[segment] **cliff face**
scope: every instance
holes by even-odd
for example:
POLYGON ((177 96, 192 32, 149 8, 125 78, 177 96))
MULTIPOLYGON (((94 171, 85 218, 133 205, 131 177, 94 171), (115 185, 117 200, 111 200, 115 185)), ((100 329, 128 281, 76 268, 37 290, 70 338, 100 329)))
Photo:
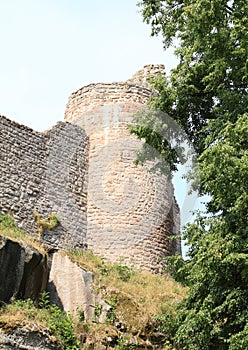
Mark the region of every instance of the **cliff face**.
POLYGON ((158 276, 144 270, 139 272, 125 266, 108 263, 89 252, 57 252, 49 254, 49 258, 39 250, 24 242, 24 238, 27 240, 32 238, 25 236, 17 241, 1 235, 0 240, 0 299, 4 305, 0 309, 0 349, 7 350, 26 350, 71 349, 64 344, 71 344, 72 339, 75 346, 73 349, 87 348, 102 349, 114 349, 120 345, 140 349, 164 349, 163 334, 157 331, 157 322, 154 317, 163 313, 165 309, 173 307, 174 303, 182 299, 185 293, 175 282, 165 275, 158 276), (49 290, 49 300, 61 308, 49 304, 44 294, 39 303, 39 308, 36 307, 41 291, 49 290), (75 330, 69 317, 62 309, 71 314, 75 323, 75 330), (18 300, 32 298, 36 303, 27 300, 18 300))
MULTIPOLYGON (((0 235, 0 349, 7 350, 13 349, 34 350, 62 349, 67 348, 63 345, 67 338, 72 335, 73 329, 72 323, 65 313, 65 311, 76 317, 78 310, 84 314, 85 320, 90 321, 94 318, 94 305, 93 274, 83 269, 76 264, 72 262, 68 256, 61 252, 51 254, 43 253, 43 247, 40 246, 41 251, 26 243, 24 239, 28 240, 33 238, 26 236, 14 239, 0 235), (42 294, 43 291, 49 291, 49 302, 58 306, 57 312, 54 305, 49 309, 47 304, 43 305, 44 311, 37 306, 41 306, 42 294), (59 331, 64 332, 62 341, 59 331), (53 317, 53 321, 49 323, 49 319, 53 317)), ((34 245, 41 245, 38 241, 34 245)))
POLYGON ((9 303, 12 298, 19 298, 37 300, 39 297, 41 292, 45 290, 48 278, 48 267, 47 256, 30 247, 24 242, 19 243, 5 237, 1 236, 0 237, 0 303, 9 303))

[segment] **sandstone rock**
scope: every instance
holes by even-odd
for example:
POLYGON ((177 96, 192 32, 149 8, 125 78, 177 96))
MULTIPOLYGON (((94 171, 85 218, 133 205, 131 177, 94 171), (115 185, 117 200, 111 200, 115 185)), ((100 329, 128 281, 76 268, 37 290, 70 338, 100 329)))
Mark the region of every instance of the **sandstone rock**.
POLYGON ((79 311, 84 313, 85 320, 88 321, 92 320, 94 316, 94 300, 95 300, 93 288, 93 276, 92 272, 84 270, 75 263, 72 262, 69 257, 62 252, 57 252, 53 254, 49 279, 48 288, 51 302, 56 304, 64 310, 74 315, 76 315, 79 311))
POLYGON ((8 303, 13 297, 24 298, 30 298, 35 301, 38 298, 41 291, 45 290, 48 277, 48 270, 47 257, 35 249, 28 246, 24 242, 20 243, 0 235, 0 303, 8 303))

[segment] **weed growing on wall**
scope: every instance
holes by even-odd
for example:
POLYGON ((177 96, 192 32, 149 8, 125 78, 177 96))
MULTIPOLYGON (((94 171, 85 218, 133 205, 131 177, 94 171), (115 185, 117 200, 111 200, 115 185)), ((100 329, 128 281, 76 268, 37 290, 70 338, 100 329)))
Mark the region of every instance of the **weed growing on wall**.
POLYGON ((39 213, 35 212, 33 214, 38 227, 38 232, 40 239, 42 234, 45 229, 52 230, 58 226, 59 220, 58 216, 57 215, 53 213, 48 215, 48 220, 41 218, 41 216, 39 213))

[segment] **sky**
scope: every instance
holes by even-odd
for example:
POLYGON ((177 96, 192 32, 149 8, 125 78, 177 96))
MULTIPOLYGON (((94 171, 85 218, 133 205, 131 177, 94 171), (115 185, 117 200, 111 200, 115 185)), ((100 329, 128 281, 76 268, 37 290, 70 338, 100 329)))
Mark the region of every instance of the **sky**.
POLYGON ((167 71, 175 64, 176 60, 171 51, 167 53, 163 50, 161 39, 150 36, 150 27, 142 21, 142 17, 136 4, 137 0, 21 0, 0 0, 0 43, 1 47, 0 64, 0 114, 31 127, 36 130, 42 131, 50 127, 58 120, 63 120, 66 102, 72 92, 87 84, 94 82, 109 82, 126 80, 146 64, 165 64, 167 71))
MULTIPOLYGON (((146 64, 164 64, 167 72, 176 65, 177 61, 172 49, 164 51, 161 38, 150 36, 150 27, 142 21, 142 16, 135 0, 6 0, 0 0, 0 114, 20 123, 24 124, 38 131, 43 131, 51 127, 59 120, 63 120, 66 103, 70 94, 86 84, 100 82, 125 81, 146 64)), ((199 200, 196 206, 187 194, 188 186, 178 178, 176 188, 176 196, 181 207, 188 207, 188 211, 199 206, 199 200)), ((189 212, 182 221, 187 221, 190 216, 189 212)))

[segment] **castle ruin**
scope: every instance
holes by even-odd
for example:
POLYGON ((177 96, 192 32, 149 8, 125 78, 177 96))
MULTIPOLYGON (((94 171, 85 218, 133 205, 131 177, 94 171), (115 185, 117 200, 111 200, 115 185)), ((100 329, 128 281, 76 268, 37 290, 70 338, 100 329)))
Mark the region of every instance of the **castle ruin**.
POLYGON ((87 85, 75 92, 69 97, 65 114, 65 122, 60 122, 48 131, 40 133, 18 124, 4 117, 0 117, 1 136, 0 212, 9 212, 14 216, 19 226, 31 234, 38 232, 33 213, 37 212, 46 219, 50 213, 56 213, 59 218, 59 225, 53 231, 45 230, 42 236, 44 243, 51 249, 74 248, 84 250, 89 249, 110 261, 121 261, 128 265, 146 268, 153 271, 158 271, 162 257, 180 252, 180 240, 171 238, 178 236, 180 227, 179 210, 174 197, 173 185, 165 175, 151 173, 148 165, 135 165, 136 152, 141 146, 141 141, 129 133, 127 126, 132 123, 132 115, 145 108, 152 93, 149 84, 149 78, 164 70, 163 65, 147 65, 126 82, 107 84, 100 83, 87 85))

